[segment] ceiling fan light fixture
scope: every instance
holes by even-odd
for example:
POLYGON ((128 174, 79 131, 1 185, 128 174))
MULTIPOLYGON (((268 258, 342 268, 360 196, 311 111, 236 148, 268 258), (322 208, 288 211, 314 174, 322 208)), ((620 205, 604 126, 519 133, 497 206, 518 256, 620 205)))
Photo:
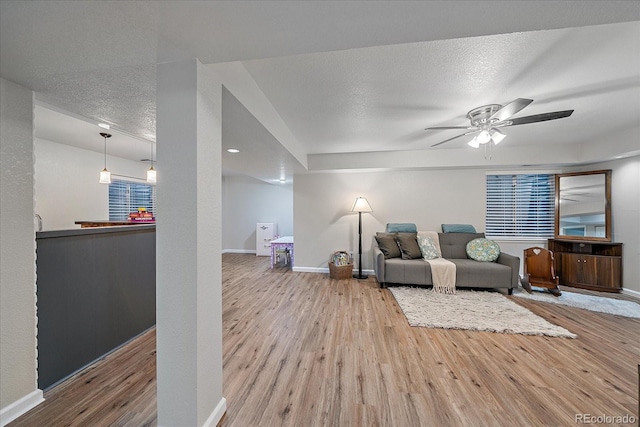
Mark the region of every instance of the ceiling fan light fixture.
POLYGON ((478 144, 485 144, 491 141, 491 137, 490 133, 486 130, 482 130, 475 138, 478 144))
POLYGON ((478 133, 476 137, 466 144, 474 148, 479 148, 479 145, 485 145, 485 151, 489 152, 492 146, 491 141, 494 145, 499 143, 507 136, 497 129, 509 126, 521 125, 565 118, 570 116, 575 110, 568 110, 551 112, 515 118, 512 117, 533 102, 533 99, 517 98, 517 99, 505 105, 495 104, 491 104, 478 107, 468 112, 467 116, 470 122, 470 126, 438 126, 425 128, 425 130, 445 130, 454 129, 463 130, 463 133, 457 135, 431 145, 432 148, 468 135, 478 133))
POLYGON ((494 144, 498 144, 507 136, 499 130, 497 129, 493 129, 493 130, 491 133, 491 139, 493 140, 494 144))
POLYGON ((480 145, 478 141, 477 142, 477 137, 474 137, 471 141, 467 142, 469 143, 467 144, 473 148, 479 148, 480 145))

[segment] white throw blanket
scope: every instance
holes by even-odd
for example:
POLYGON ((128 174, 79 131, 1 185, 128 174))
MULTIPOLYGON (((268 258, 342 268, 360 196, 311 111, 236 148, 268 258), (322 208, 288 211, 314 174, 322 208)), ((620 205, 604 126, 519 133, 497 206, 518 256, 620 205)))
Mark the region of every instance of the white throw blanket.
POLYGON ((420 231, 417 235, 428 237, 430 237, 436 247, 440 257, 433 259, 425 259, 430 265, 434 292, 450 294, 455 294, 456 290, 455 286, 456 276, 456 268, 455 264, 441 257, 441 252, 438 233, 433 231, 420 231))

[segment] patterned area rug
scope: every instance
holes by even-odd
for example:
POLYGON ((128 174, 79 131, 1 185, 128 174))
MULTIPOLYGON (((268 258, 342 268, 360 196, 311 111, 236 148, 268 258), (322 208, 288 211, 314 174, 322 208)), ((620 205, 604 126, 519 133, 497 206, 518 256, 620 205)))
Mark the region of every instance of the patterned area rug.
POLYGON ((560 297, 554 297, 549 292, 542 288, 532 287, 534 293, 530 294, 521 289, 515 289, 513 295, 522 298, 546 302, 574 307, 588 310, 598 312, 633 318, 640 318, 640 304, 631 301, 595 296, 563 291, 560 297))
POLYGON ((490 292, 459 290, 454 294, 445 294, 433 292, 430 288, 390 287, 391 291, 411 326, 419 326, 432 328, 459 329, 530 335, 542 335, 556 337, 576 338, 576 335, 561 327, 552 324, 497 292, 490 292))

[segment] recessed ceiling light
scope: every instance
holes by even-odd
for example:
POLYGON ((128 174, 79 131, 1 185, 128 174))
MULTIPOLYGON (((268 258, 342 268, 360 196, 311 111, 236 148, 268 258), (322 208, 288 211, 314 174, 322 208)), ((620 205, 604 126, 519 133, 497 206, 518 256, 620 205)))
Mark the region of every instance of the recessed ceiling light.
POLYGON ((286 183, 286 179, 280 179, 279 182, 283 184, 286 183))
POLYGON ((110 129, 110 125, 105 123, 98 123, 98 126, 101 128, 108 130, 110 129))
POLYGON ((230 148, 226 150, 230 153, 238 153, 241 151, 238 149, 234 148, 230 148))

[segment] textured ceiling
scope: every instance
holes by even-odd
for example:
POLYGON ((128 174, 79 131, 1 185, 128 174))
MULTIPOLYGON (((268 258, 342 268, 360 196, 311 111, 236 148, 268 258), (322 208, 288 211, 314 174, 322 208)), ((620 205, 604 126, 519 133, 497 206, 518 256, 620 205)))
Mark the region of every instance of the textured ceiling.
MULTIPOLYGON (((515 117, 554 111, 574 109, 575 113, 568 119, 504 128, 505 144, 542 145, 587 143, 604 138, 611 130, 637 126, 640 110, 640 22, 498 35, 358 49, 245 62, 246 68, 309 153, 325 153, 424 149, 438 142, 464 132, 459 130, 425 131, 427 126, 468 126, 466 113, 473 108, 492 103, 505 104, 517 98, 529 98, 535 101, 515 117)), ((470 136, 442 145, 438 149, 464 147, 470 136)))
MULTIPOLYGON (((577 110, 570 119, 510 128, 505 145, 543 143, 552 160, 554 144, 575 144, 606 139, 619 133, 637 135, 640 126, 638 41, 640 37, 640 1, 500 1, 358 2, 294 1, 201 2, 183 1, 148 2, 130 1, 105 2, 0 1, 0 76, 36 91, 39 100, 93 121, 104 121, 129 134, 150 140, 155 131, 155 71, 156 63, 198 57, 204 64, 240 60, 308 154, 318 156, 347 152, 370 152, 396 150, 424 150, 430 157, 428 164, 437 166, 439 154, 464 145, 463 139, 429 151, 428 145, 451 135, 445 132, 426 133, 425 126, 466 124, 464 116, 469 109, 487 103, 505 103, 517 97, 532 97, 535 101, 521 115, 570 108, 577 110)), ((281 149, 265 129, 250 125, 252 132, 241 132, 248 115, 239 107, 226 110, 227 135, 245 135, 247 148, 252 146, 249 136, 273 147, 273 153, 281 149)), ((280 176, 282 163, 244 162, 247 174, 280 176)), ((285 162, 288 176, 297 166, 290 156, 285 162)), ((461 156, 477 155, 467 148, 461 156)))

